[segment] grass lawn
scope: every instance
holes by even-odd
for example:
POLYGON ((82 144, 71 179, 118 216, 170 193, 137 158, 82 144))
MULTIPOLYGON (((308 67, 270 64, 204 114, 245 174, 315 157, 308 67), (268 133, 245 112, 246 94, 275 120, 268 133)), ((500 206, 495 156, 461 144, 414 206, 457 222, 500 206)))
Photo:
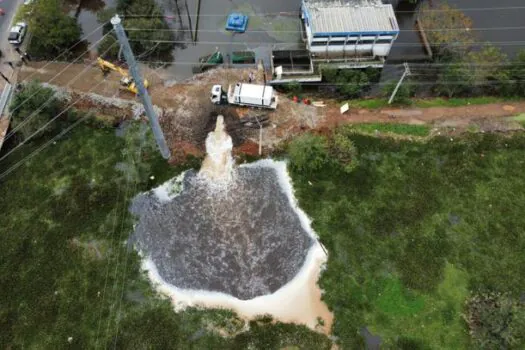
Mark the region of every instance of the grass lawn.
MULTIPOLYGON (((333 162, 316 171, 291 171, 300 205, 312 218, 314 227, 330 254, 327 266, 320 283, 325 292, 324 299, 335 314, 334 331, 345 349, 361 348, 364 340, 357 336, 363 327, 382 338, 384 349, 469 349, 477 347, 472 344, 462 315, 465 311, 465 301, 473 293, 492 291, 505 293, 518 300, 525 291, 525 234, 525 176, 525 134, 517 134, 511 137, 486 134, 466 135, 461 139, 434 138, 425 142, 403 141, 351 133, 351 138, 359 153, 359 165, 350 173, 344 172, 341 166, 333 162)), ((524 347, 525 343, 517 343, 516 349, 524 347)))
POLYGON ((354 100, 348 101, 350 107, 369 109, 375 109, 391 107, 407 106, 420 108, 441 107, 456 107, 468 105, 478 105, 496 103, 518 101, 514 98, 503 98, 486 96, 488 97, 455 98, 443 98, 419 99, 412 99, 410 105, 398 105, 394 104, 390 105, 388 103, 388 99, 379 98, 375 99, 370 99, 354 100))
MULTIPOLYGON (((60 349, 65 348, 87 349, 92 348, 147 349, 240 349, 247 348, 268 349, 292 346, 308 349, 329 349, 330 340, 304 327, 260 320, 251 322, 249 331, 244 328, 244 323, 229 311, 188 309, 176 314, 170 302, 156 296, 139 267, 139 256, 124 243, 132 229, 133 220, 128 211, 131 198, 138 193, 151 188, 178 174, 183 169, 170 167, 158 156, 154 142, 149 134, 146 142, 141 142, 139 126, 134 124, 127 129, 125 137, 117 137, 114 129, 96 129, 85 126, 77 127, 63 139, 38 154, 0 182, 0 348, 60 349), (232 335, 224 339, 219 333, 232 335)), ((8 157, 0 166, 5 169, 45 141, 41 140, 8 157)))
POLYGON ((372 134, 379 133, 393 134, 415 136, 423 137, 428 136, 431 128, 427 125, 420 125, 389 123, 365 123, 361 124, 351 124, 352 128, 360 132, 372 134))

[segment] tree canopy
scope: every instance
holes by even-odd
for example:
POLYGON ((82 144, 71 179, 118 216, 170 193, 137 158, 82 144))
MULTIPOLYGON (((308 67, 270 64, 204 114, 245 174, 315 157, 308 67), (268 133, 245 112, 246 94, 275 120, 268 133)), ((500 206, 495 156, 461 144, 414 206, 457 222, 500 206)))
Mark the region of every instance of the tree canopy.
POLYGON ((21 91, 15 94, 10 106, 12 113, 12 125, 13 129, 17 129, 17 134, 25 140, 39 130, 34 136, 35 138, 53 129, 53 123, 46 125, 51 119, 58 114, 62 106, 61 102, 55 97, 55 92, 50 88, 44 87, 35 81, 32 81, 25 85, 21 91))
POLYGON ((59 0, 41 0, 35 2, 33 12, 39 15, 31 16, 29 22, 29 26, 32 36, 29 48, 29 52, 34 56, 39 58, 46 59, 53 58, 62 53, 73 45, 79 40, 82 33, 80 27, 74 18, 67 15, 63 10, 63 3, 59 0))

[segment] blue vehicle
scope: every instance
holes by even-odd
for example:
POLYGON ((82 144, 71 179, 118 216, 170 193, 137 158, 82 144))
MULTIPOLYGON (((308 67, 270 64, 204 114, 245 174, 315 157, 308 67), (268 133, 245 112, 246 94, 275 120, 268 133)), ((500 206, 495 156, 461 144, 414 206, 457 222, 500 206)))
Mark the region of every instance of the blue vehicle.
POLYGON ((244 33, 246 30, 248 22, 248 16, 244 15, 240 13, 231 13, 228 17, 226 25, 226 30, 235 32, 240 33, 244 33))

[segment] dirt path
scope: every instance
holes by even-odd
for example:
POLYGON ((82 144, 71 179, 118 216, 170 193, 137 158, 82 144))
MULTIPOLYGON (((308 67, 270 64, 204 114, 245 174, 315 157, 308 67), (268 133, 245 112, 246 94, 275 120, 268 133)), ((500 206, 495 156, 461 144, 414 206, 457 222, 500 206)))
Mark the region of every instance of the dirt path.
POLYGON ((343 123, 365 123, 376 122, 395 123, 418 124, 433 124, 439 126, 462 126, 467 125, 470 121, 484 119, 493 119, 512 116, 521 113, 525 113, 525 100, 524 102, 498 103, 481 105, 454 107, 409 108, 388 108, 375 110, 357 109, 351 110, 342 115, 339 110, 339 106, 333 106, 325 107, 325 118, 321 126, 330 128, 343 123))
MULTIPOLYGON (((173 154, 184 156, 189 153, 198 154, 203 148, 203 136, 207 133, 206 127, 212 114, 216 112, 232 114, 241 119, 246 115, 255 114, 268 116, 269 121, 268 126, 263 129, 263 149, 270 150, 283 141, 307 130, 327 130, 341 124, 378 122, 385 123, 429 124, 437 128, 446 127, 456 128, 462 130, 474 123, 483 130, 505 130, 521 128, 517 123, 510 123, 502 118, 525 113, 525 102, 501 103, 455 107, 409 108, 387 108, 374 110, 352 109, 344 114, 340 114, 339 105, 334 102, 328 102, 324 108, 294 103, 284 95, 279 96, 279 106, 276 111, 256 110, 240 107, 218 108, 209 102, 209 93, 212 85, 219 84, 225 87, 239 81, 246 81, 250 70, 213 69, 183 82, 166 81, 155 70, 142 66, 141 70, 150 83, 150 95, 154 104, 162 109, 160 121, 173 154)), ((136 96, 120 88, 120 76, 114 72, 104 78, 101 72, 92 62, 87 61, 78 64, 34 62, 22 67, 19 74, 20 80, 35 79, 63 87, 67 87, 78 93, 91 92, 100 95, 125 100, 137 100, 136 96)), ((244 144, 236 145, 246 153, 245 149, 258 150, 259 130, 252 128, 240 130, 244 144)), ((257 80, 262 84, 262 75, 257 73, 257 80)), ((96 103, 89 106, 90 109, 96 108, 96 103)))

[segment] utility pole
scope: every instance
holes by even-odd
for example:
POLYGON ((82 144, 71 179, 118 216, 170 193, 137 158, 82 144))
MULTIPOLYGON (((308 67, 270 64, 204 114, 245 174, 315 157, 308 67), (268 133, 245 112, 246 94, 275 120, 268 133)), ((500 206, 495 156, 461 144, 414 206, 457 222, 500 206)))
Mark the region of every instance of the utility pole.
POLYGON ((165 139, 149 95, 144 85, 139 69, 125 33, 121 23, 121 20, 117 14, 110 20, 113 26, 130 71, 138 90, 138 94, 141 99, 144 106, 145 112, 150 122, 153 133, 161 154, 164 159, 170 159, 170 152, 165 139))
POLYGON ((388 104, 391 104, 394 99, 397 92, 402 83, 406 76, 410 75, 411 73, 408 64, 405 62, 404 64, 405 70, 403 74, 395 88, 388 102, 388 104))

